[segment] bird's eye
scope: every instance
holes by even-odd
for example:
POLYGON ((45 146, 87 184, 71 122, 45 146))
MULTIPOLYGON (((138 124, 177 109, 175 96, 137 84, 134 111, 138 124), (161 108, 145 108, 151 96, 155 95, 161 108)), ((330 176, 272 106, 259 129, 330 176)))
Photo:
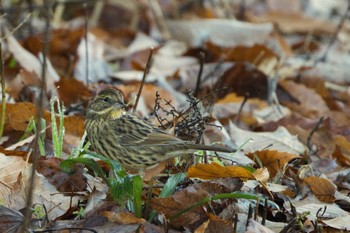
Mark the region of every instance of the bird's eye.
POLYGON ((111 100, 111 98, 109 97, 104 97, 103 100, 104 102, 109 103, 111 100))

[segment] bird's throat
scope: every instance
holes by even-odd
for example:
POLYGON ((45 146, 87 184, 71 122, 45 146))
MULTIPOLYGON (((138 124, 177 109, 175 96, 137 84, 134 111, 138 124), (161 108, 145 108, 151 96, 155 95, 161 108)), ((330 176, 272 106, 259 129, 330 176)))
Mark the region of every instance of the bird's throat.
POLYGON ((125 111, 122 109, 115 109, 111 111, 109 115, 110 115, 110 116, 113 120, 118 119, 125 114, 125 111))

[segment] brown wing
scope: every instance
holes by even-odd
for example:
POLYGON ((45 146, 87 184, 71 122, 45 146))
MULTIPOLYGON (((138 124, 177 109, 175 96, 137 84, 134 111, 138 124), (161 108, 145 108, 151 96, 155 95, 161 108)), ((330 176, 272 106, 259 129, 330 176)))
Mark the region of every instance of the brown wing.
POLYGON ((118 124, 122 125, 125 130, 121 131, 119 137, 119 143, 124 146, 131 145, 141 144, 148 145, 162 145, 177 144, 181 144, 185 142, 182 140, 159 129, 147 122, 138 118, 135 116, 127 114, 123 117, 118 119, 118 124))

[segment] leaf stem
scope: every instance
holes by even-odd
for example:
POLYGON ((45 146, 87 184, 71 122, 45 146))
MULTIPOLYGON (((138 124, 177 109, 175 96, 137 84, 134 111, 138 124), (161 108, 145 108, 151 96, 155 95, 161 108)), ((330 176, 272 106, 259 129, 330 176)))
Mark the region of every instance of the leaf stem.
POLYGON ((0 121, 0 138, 2 137, 4 129, 5 121, 6 102, 5 84, 4 71, 4 63, 2 53, 2 41, 0 38, 0 67, 1 83, 2 101, 0 121))

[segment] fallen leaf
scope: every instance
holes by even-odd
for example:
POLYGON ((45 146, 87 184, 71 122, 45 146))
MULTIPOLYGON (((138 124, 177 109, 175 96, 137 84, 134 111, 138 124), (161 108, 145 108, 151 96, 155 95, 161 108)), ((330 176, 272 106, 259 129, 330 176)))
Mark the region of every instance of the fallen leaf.
MULTIPOLYGON (((157 213, 162 213, 168 218, 175 214, 176 214, 188 207, 204 199, 204 198, 212 196, 216 194, 233 192, 239 190, 242 184, 238 179, 224 179, 223 182, 226 181, 227 182, 222 184, 218 183, 206 182, 205 183, 193 184, 169 197, 165 198, 155 198, 151 199, 151 207, 159 212, 157 213)), ((200 206, 197 207, 183 213, 176 218, 171 219, 171 224, 175 227, 180 227, 184 226, 191 227, 193 223, 198 224, 206 221, 207 217, 204 210, 202 206, 200 206)), ((215 209, 216 207, 215 202, 211 202, 211 207, 215 209)), ((203 206, 207 206, 209 204, 204 204, 203 206)))
POLYGON ((270 176, 269 172, 266 167, 262 167, 264 168, 260 168, 256 170, 253 174, 254 178, 258 181, 262 183, 264 183, 268 180, 270 176))
POLYGON ((297 136, 291 135, 285 127, 278 127, 277 131, 271 132, 252 132, 240 129, 231 122, 230 121, 230 126, 229 130, 232 139, 236 145, 240 146, 244 145, 242 149, 245 152, 252 152, 265 149, 267 146, 269 149, 294 154, 301 154, 305 151, 305 146, 299 141, 297 136))
POLYGON ((220 233, 234 233, 234 225, 232 221, 233 220, 225 220, 215 215, 208 213, 208 217, 210 218, 194 231, 194 233, 214 233, 218 231, 218 229, 220 229, 220 233))
POLYGON ((125 224, 132 224, 136 223, 141 224, 147 221, 144 219, 135 217, 132 213, 128 212, 121 212, 117 213, 109 211, 103 211, 101 215, 109 219, 107 220, 114 223, 125 224))
POLYGON ((261 162, 263 166, 267 168, 272 178, 278 173, 276 172, 282 172, 286 164, 291 160, 297 158, 302 158, 298 155, 285 152, 281 152, 276 150, 263 150, 261 151, 256 151, 248 153, 247 155, 250 159, 255 160, 255 156, 257 156, 261 162))
POLYGON ((321 96, 312 89, 305 87, 307 86, 290 81, 283 80, 279 82, 280 86, 298 101, 298 103, 292 102, 287 102, 283 101, 282 104, 285 105, 293 111, 297 112, 304 116, 311 118, 320 117, 326 115, 330 110, 326 103, 321 96))
POLYGON ((345 166, 350 167, 350 157, 346 156, 342 153, 341 148, 339 145, 336 145, 336 147, 333 153, 332 154, 332 158, 336 160, 341 166, 345 166))
POLYGON ((70 106, 73 104, 78 104, 82 102, 86 102, 90 100, 92 98, 92 94, 88 87, 84 85, 81 81, 74 79, 61 78, 59 82, 56 83, 57 87, 59 100, 63 102, 65 106, 70 106))
POLYGON ((193 21, 183 20, 167 20, 166 25, 173 38, 193 46, 200 46, 204 40, 209 40, 218 45, 223 46, 231 46, 239 44, 242 45, 250 45, 261 42, 271 33, 273 28, 272 24, 254 24, 224 19, 209 19, 207 20, 197 20, 193 21), (225 30, 221 29, 225 28, 225 30))
POLYGON ((350 215, 343 215, 345 216, 341 216, 331 219, 322 220, 322 222, 328 226, 329 226, 335 229, 349 231, 350 229, 350 224, 349 226, 350 219, 350 215))
POLYGON ((333 184, 328 180, 324 178, 321 178, 313 176, 309 176, 309 177, 304 178, 304 182, 309 186, 312 192, 320 201, 328 203, 333 203, 335 200, 334 193, 335 195, 336 188, 334 184, 333 184))
POLYGON ((15 233, 24 232, 24 228, 23 223, 24 217, 22 213, 18 211, 7 208, 5 206, 1 205, 0 206, 0 231, 3 232, 15 233))
MULTIPOLYGON (((268 83, 267 76, 263 72, 259 70, 253 65, 247 62, 238 62, 225 72, 217 82, 213 88, 214 90, 218 90, 223 88, 227 88, 227 93, 234 92, 240 96, 246 96, 254 98, 258 98, 263 100, 267 100, 268 90, 268 83)), ((219 93, 218 97, 223 98, 224 96, 219 93)))
MULTIPOLYGON (((38 77, 41 77, 42 68, 42 64, 38 58, 21 46, 15 38, 11 35, 7 37, 7 43, 9 51, 10 51, 21 66, 29 72, 35 72, 38 77)), ((47 90, 51 91, 55 89, 55 87, 54 83, 58 81, 60 77, 57 73, 53 68, 49 60, 47 60, 46 79, 47 90)))
POLYGON ((191 178, 198 178, 206 180, 214 179, 219 178, 225 178, 230 177, 246 179, 255 179, 255 178, 252 172, 248 171, 246 168, 238 166, 225 166, 227 167, 222 166, 215 162, 210 163, 212 164, 198 164, 193 166, 188 169, 188 177, 191 178))
POLYGON ((300 14, 286 14, 282 12, 270 12, 262 16, 258 16, 251 14, 246 15, 250 21, 256 23, 273 23, 277 25, 278 29, 284 33, 290 34, 291 33, 309 33, 311 30, 315 35, 326 34, 330 35, 335 32, 336 26, 332 23, 318 19, 314 18, 307 17, 300 14))
POLYGON ((37 163, 37 171, 46 177, 50 183, 56 187, 58 191, 66 194, 70 194, 70 193, 74 195, 76 192, 85 191, 87 187, 86 180, 83 174, 84 167, 80 164, 75 164, 73 169, 73 173, 69 174, 62 172, 59 165, 62 160, 54 157, 50 158, 46 158, 40 157, 37 163))
POLYGON ((245 233, 273 233, 273 231, 272 231, 268 228, 267 227, 262 225, 253 219, 252 218, 248 220, 249 222, 248 221, 247 231, 246 229, 245 233))

